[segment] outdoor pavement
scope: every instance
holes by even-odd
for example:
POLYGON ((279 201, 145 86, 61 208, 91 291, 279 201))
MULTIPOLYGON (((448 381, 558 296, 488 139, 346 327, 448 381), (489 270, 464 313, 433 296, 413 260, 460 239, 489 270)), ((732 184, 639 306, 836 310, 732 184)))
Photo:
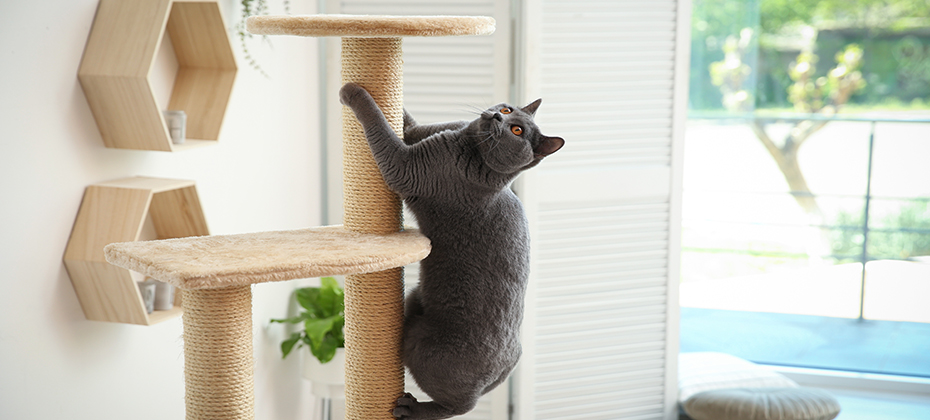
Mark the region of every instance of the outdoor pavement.
MULTIPOLYGON (((859 318, 862 266, 859 262, 789 270, 757 275, 685 282, 680 285, 680 303, 682 307, 810 315, 845 318, 859 318)), ((867 263, 864 314, 865 319, 930 323, 930 261, 919 262, 882 260, 867 263)))

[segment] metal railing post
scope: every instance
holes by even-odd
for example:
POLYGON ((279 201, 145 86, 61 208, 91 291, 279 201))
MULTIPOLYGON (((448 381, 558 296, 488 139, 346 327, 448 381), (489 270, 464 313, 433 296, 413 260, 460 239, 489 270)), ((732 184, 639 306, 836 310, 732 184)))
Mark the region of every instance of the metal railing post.
POLYGON ((872 121, 870 129, 868 157, 867 180, 864 208, 864 213, 862 229, 863 234, 862 251, 861 256, 862 270, 860 290, 860 297, 858 321, 864 321, 864 308, 866 275, 866 265, 869 259, 868 252, 869 222, 871 194, 871 187, 872 169, 876 121, 872 121))

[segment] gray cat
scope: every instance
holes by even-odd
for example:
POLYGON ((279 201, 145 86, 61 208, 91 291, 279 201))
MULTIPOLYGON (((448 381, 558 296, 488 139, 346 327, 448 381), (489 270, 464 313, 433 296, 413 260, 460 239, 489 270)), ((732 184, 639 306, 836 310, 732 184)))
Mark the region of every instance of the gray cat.
POLYGON ((519 330, 523 315, 523 303, 529 268, 529 241, 527 223, 522 204, 508 186, 521 171, 532 167, 564 145, 564 139, 544 136, 532 120, 541 99, 521 108, 501 104, 484 111, 476 120, 420 125, 405 111, 403 140, 397 137, 371 96, 360 85, 348 83, 340 91, 341 102, 351 108, 362 125, 378 166, 388 186, 402 197, 415 216, 422 233, 432 241, 432 251, 421 263, 420 285, 405 299, 404 363, 419 386, 434 400, 420 403, 408 393, 399 398, 393 416, 404 419, 442 419, 465 413, 473 409, 479 397, 502 383, 515 366, 521 353, 519 330))

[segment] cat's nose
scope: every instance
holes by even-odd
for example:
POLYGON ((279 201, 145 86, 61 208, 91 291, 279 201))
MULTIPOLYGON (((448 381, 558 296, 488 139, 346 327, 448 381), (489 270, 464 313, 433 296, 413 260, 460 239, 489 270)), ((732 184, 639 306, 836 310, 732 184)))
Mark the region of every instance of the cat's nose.
POLYGON ((502 115, 499 113, 494 113, 492 118, 498 121, 502 121, 503 119, 502 115))

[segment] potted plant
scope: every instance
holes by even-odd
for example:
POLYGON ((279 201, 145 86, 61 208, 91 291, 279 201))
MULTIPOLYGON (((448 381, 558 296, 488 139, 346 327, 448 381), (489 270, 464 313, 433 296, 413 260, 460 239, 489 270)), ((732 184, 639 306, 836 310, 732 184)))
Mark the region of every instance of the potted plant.
POLYGON ((309 287, 297 289, 295 295, 302 310, 297 316, 284 319, 271 319, 273 323, 302 324, 303 328, 293 334, 281 343, 282 358, 286 358, 295 348, 308 347, 309 351, 301 352, 304 377, 313 382, 313 394, 323 398, 344 398, 344 291, 333 277, 323 277, 321 281, 321 287, 309 287))

